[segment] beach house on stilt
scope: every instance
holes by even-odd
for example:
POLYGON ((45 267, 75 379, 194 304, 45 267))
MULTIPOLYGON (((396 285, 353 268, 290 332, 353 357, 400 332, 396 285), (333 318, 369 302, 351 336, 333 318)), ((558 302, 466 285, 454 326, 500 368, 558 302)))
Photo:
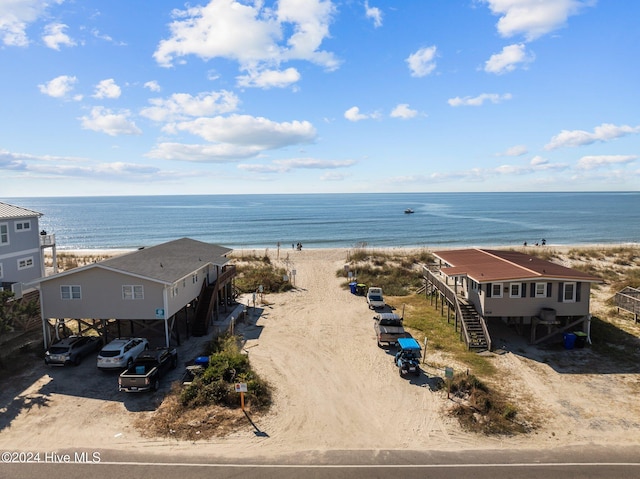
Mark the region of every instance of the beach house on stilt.
POLYGON ((472 248, 434 252, 438 264, 423 268, 427 295, 435 295, 455 316, 456 326, 460 327, 461 335, 470 349, 491 349, 490 326, 492 322, 500 321, 513 326, 522 334, 528 333, 532 345, 569 331, 589 332, 590 312, 590 285, 603 282, 598 277, 527 254, 515 251, 472 248))
POLYGON ((156 341, 167 346, 180 343, 179 322, 184 322, 182 330, 188 335, 204 335, 221 310, 230 305, 233 295, 232 281, 235 276, 235 267, 229 264, 227 256, 232 249, 187 238, 183 238, 154 246, 145 248, 39 279, 33 282, 40 290, 42 322, 45 347, 59 336, 66 323, 74 322, 79 335, 93 328, 107 341, 115 336, 154 335, 156 341))

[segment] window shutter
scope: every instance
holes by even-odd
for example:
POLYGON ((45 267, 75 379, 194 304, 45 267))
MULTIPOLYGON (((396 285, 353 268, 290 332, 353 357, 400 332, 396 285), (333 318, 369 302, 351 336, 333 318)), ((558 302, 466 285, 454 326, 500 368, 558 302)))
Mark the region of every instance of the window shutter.
POLYGON ((550 283, 547 283, 547 297, 549 297, 549 299, 552 295, 552 283, 548 282, 550 283))
POLYGON ((530 297, 535 297, 536 288, 536 284, 534 283, 530 283, 530 297))
POLYGON ((489 283, 487 285, 487 296, 489 299, 492 295, 492 285, 493 284, 489 283))
POLYGON ((558 291, 558 301, 559 303, 563 302, 563 282, 559 282, 558 285, 559 286, 558 291))
POLYGON ((524 298, 526 297, 526 283, 522 283, 521 286, 521 297, 524 298))
POLYGON ((580 302, 581 300, 581 290, 582 284, 581 282, 577 282, 576 285, 576 302, 580 302))

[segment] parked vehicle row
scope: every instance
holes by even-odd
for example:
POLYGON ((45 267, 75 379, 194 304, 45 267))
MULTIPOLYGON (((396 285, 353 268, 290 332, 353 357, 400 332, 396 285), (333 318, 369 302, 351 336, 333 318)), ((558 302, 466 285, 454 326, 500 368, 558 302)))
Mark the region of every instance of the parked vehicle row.
POLYGON ((97 357, 97 368, 104 370, 122 369, 130 366, 138 355, 149 348, 149 341, 144 338, 116 338, 101 348, 102 342, 98 336, 81 336, 73 335, 52 344, 45 353, 45 364, 54 366, 79 365, 84 357, 99 350, 97 357))
POLYGON ((102 342, 98 336, 77 336, 73 335, 63 339, 51 345, 45 353, 45 364, 53 366, 79 365, 83 358, 98 351, 96 362, 98 370, 125 370, 120 373, 118 380, 119 391, 133 392, 153 390, 157 390, 161 376, 168 370, 176 367, 178 361, 177 350, 173 348, 159 348, 149 351, 149 341, 145 338, 116 338, 101 348, 102 342))

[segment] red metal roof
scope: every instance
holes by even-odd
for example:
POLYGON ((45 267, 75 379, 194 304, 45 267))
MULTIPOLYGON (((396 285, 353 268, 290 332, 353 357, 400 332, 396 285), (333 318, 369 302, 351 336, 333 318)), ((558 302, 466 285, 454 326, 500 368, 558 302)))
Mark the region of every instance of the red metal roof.
POLYGON ((603 282, 598 277, 530 255, 515 251, 479 249, 468 249, 452 250, 435 252, 434 255, 448 265, 441 268, 442 272, 449 276, 467 276, 480 283, 502 281, 548 279, 574 281, 603 282))

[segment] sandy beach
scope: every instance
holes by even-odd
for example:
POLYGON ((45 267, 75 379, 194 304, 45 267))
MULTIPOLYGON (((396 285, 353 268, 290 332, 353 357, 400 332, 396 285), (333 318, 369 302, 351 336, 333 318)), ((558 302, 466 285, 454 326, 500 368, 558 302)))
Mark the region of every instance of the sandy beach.
MULTIPOLYGON (((536 428, 529 434, 510 437, 490 437, 464 432, 446 412, 452 403, 444 390, 437 390, 435 378, 444 376, 441 366, 451 360, 435 351, 427 350, 424 374, 416 380, 401 379, 393 366, 391 355, 375 344, 371 313, 363 299, 342 288, 336 273, 347 261, 347 249, 281 250, 279 261, 273 248, 268 253, 276 265, 288 258, 289 266, 296 270, 295 289, 286 293, 265 295, 265 304, 249 311, 250 319, 236 331, 245 336, 245 348, 256 371, 275 387, 274 403, 271 411, 226 437, 192 441, 146 437, 132 425, 136 419, 153 414, 166 388, 153 395, 131 397, 113 390, 114 377, 101 377, 90 360, 75 369, 48 369, 39 363, 0 392, 0 406, 5 417, 0 426, 0 446, 4 450, 42 450, 81 449, 141 451, 180 455, 199 454, 222 457, 270 458, 295 453, 313 456, 335 450, 387 450, 540 449, 588 445, 640 445, 640 407, 640 366, 624 368, 604 363, 590 348, 569 351, 545 350, 529 346, 524 338, 509 336, 494 338, 503 343, 503 354, 490 354, 499 372, 499 385, 526 415, 536 419, 536 428), (92 380, 73 387, 69 386, 82 371, 92 380)), ((197 355, 205 338, 192 338, 178 348, 182 361, 197 355)), ((607 311, 602 302, 611 294, 604 285, 592 299, 592 312, 607 311)), ((631 316, 624 327, 640 336, 631 316)))

